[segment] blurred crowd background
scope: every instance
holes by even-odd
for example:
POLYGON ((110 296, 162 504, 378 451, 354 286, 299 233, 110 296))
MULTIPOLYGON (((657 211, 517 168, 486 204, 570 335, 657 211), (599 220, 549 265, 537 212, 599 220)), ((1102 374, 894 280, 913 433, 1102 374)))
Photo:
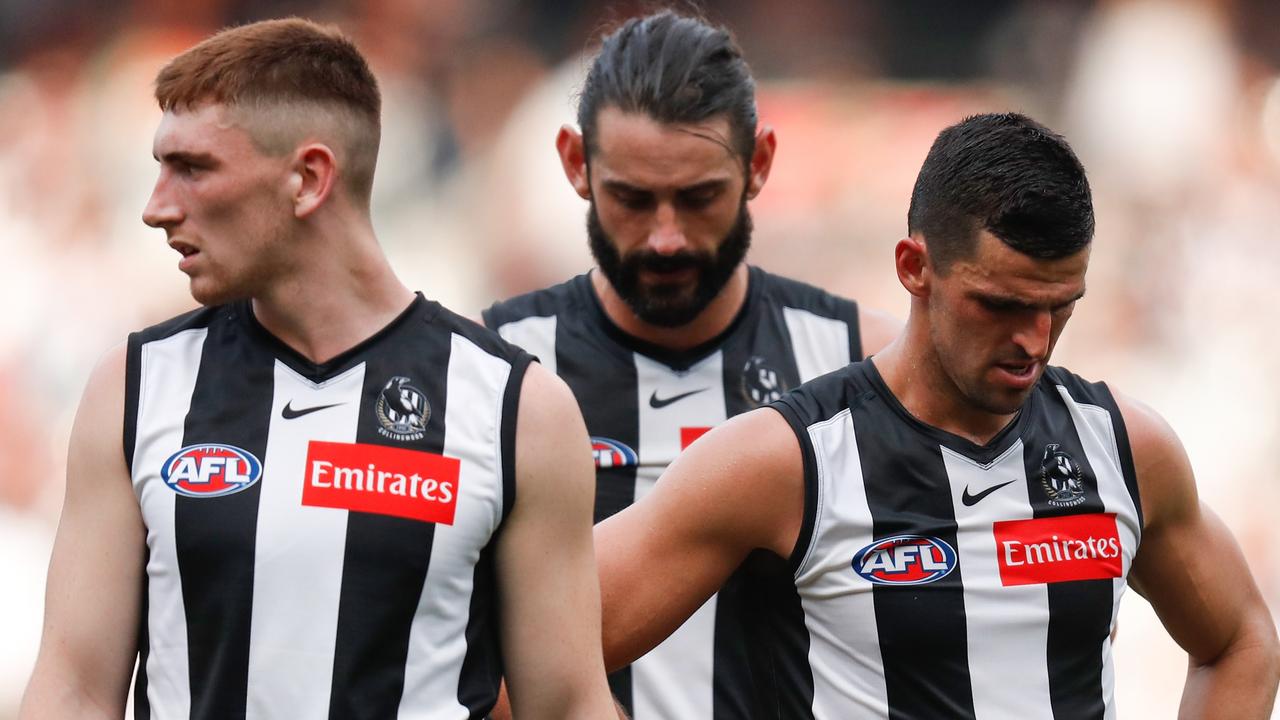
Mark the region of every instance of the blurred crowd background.
MULTIPOLYGON (((1233 528, 1272 607, 1280 607, 1280 535, 1274 519, 1280 378, 1279 246, 1280 210, 1280 4, 1270 0, 707 0, 693 9, 733 28, 757 77, 761 120, 777 129, 779 143, 773 175, 755 203, 754 262, 906 317, 907 298, 891 270, 893 243, 903 234, 911 183, 936 132, 970 113, 1011 108, 1032 114, 1069 137, 1091 175, 1098 223, 1088 291, 1060 345, 1056 361, 1146 400, 1169 419, 1187 445, 1204 497, 1233 528)), ((67 439, 78 398, 94 361, 129 332, 193 307, 174 252, 139 219, 157 169, 149 150, 159 114, 151 97, 153 73, 169 58, 227 24, 294 14, 337 23, 349 32, 368 56, 384 92, 384 137, 374 196, 377 233, 406 282, 473 318, 493 300, 563 279, 588 268, 583 203, 563 179, 552 145, 558 126, 573 121, 584 64, 602 31, 653 3, 576 0, 126 0, 0 0, 0 720, 13 717, 38 644, 45 572, 61 499, 67 439)), ((1116 651, 1122 717, 1173 718, 1186 663, 1143 600, 1131 591, 1124 602, 1116 651)))

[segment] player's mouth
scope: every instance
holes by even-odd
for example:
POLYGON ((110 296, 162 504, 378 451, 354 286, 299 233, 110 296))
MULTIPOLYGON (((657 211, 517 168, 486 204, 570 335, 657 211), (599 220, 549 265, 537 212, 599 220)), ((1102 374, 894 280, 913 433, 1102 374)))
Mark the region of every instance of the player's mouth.
POLYGON ((170 239, 169 243, 170 247, 179 252, 182 258, 179 262, 179 269, 184 270, 188 269, 194 261, 194 259, 199 253, 198 249, 191 245, 184 242, 170 239))
POLYGON ((1037 381, 1041 364, 1037 361, 1029 361, 1027 362, 1003 363, 996 363, 995 368, 998 379, 1015 389, 1022 390, 1030 387, 1037 381))

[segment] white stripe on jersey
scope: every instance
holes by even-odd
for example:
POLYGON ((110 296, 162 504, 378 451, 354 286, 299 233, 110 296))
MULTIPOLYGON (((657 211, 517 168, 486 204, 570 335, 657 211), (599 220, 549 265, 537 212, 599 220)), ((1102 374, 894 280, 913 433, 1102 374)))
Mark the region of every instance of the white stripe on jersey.
MULTIPOLYGON (((1097 479, 1099 494, 1106 512, 1116 512, 1122 546, 1126 549, 1122 554, 1122 577, 1113 580, 1113 608, 1112 627, 1114 630, 1120 601, 1124 592, 1133 554, 1140 540, 1141 530, 1136 524, 1137 512, 1125 484, 1115 431, 1110 414, 1106 409, 1093 405, 1075 402, 1065 386, 1058 385, 1057 389, 1067 405, 1084 449, 1097 479)), ((1116 717, 1114 664, 1109 636, 1103 643, 1103 670, 1102 677, 1103 697, 1106 704, 1105 719, 1112 720, 1116 717)))
POLYGON ((816 461, 817 500, 812 540, 795 576, 810 637, 809 662, 814 678, 813 713, 817 718, 888 717, 888 703, 872 587, 849 569, 849 563, 859 550, 872 542, 872 520, 864 486, 861 462, 850 411, 846 409, 828 420, 808 427, 816 461))
MULTIPOLYGON (((681 428, 713 428, 726 420, 726 412, 722 353, 717 351, 684 372, 677 373, 667 366, 634 353, 637 379, 637 404, 639 411, 639 466, 637 470, 635 497, 637 502, 651 489, 659 474, 681 451, 681 428), (661 403, 687 393, 693 393, 669 404, 661 403), (660 407, 654 408, 651 402, 655 397, 660 407)), ((631 665, 633 711, 636 718, 712 718, 712 685, 704 682, 689 682, 689 678, 711 678, 714 662, 714 637, 717 597, 713 596, 667 639, 631 665)))
POLYGON ((140 375, 135 446, 132 469, 132 480, 147 527, 149 600, 147 621, 149 644, 146 671, 148 699, 153 719, 188 718, 191 709, 186 621, 175 540, 176 495, 159 478, 160 470, 170 453, 183 446, 184 421, 193 396, 200 359, 207 330, 202 328, 183 331, 164 339, 146 343, 140 348, 140 375))
POLYGON ((968 663, 976 718, 1016 717, 1022 720, 1053 720, 1046 655, 1049 615, 1047 584, 1004 587, 1001 581, 993 525, 997 521, 1029 519, 1034 515, 1028 493, 1022 440, 1017 440, 1006 452, 986 466, 944 447, 940 447, 950 487, 958 527, 957 542, 961 567, 968 650, 968 663), (966 488, 971 496, 1006 483, 969 507, 962 502, 966 488))
POLYGON ((252 614, 247 687, 246 720, 292 717, 325 717, 329 713, 348 510, 303 506, 301 500, 308 470, 305 466, 310 440, 351 443, 356 436, 365 372, 363 363, 321 384, 314 384, 277 360, 274 366, 274 393, 263 467, 268 469, 261 483, 255 546, 252 614), (296 410, 328 405, 332 407, 288 420, 280 414, 287 405, 296 410))
POLYGON ((503 502, 501 423, 503 402, 511 364, 486 352, 456 333, 452 338, 448 372, 444 451, 445 456, 471 458, 474 462, 462 463, 458 484, 459 491, 454 525, 436 525, 425 584, 411 628, 399 716, 416 720, 440 720, 469 717, 467 709, 457 702, 461 669, 467 649, 465 638, 478 555, 501 521, 503 502), (437 712, 423 713, 425 708, 438 708, 437 712))
POLYGON ((850 363, 850 349, 849 326, 844 320, 826 318, 802 309, 784 307, 783 312, 799 373, 800 382, 803 383, 850 363))
POLYGON ((537 316, 529 317, 502 325, 496 330, 505 340, 522 348, 538 358, 539 362, 552 373, 556 373, 556 359, 555 344, 557 317, 553 316, 537 316))

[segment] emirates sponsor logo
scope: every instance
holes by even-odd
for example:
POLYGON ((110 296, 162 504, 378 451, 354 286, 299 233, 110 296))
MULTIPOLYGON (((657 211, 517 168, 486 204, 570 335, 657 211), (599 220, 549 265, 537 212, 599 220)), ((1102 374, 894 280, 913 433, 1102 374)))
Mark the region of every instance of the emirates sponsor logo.
POLYGON ((683 450, 689 447, 692 443, 712 429, 711 427, 680 427, 681 445, 681 449, 683 450))
POLYGON ((1123 573, 1123 550, 1114 513, 1098 513, 993 523, 1001 583, 1006 586, 1117 578, 1123 573))
POLYGON ((387 515, 449 525, 454 523, 458 491, 460 460, 432 453, 376 445, 311 441, 308 450, 302 505, 333 508, 387 515))

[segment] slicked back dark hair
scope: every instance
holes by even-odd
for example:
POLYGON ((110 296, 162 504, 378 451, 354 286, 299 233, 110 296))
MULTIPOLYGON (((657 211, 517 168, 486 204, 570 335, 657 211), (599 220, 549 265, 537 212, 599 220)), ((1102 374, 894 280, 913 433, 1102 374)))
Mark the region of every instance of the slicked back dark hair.
POLYGON ((908 214, 908 232, 924 236, 931 261, 939 272, 946 272, 954 260, 970 257, 976 248, 978 232, 984 228, 1021 254, 1040 259, 1058 259, 1074 254, 1091 243, 1095 225, 1090 188, 1082 165, 1064 138, 1026 116, 1015 113, 974 115, 942 131, 929 151, 915 184, 908 214))
POLYGON ((588 73, 579 101, 578 120, 589 156, 593 149, 599 112, 609 106, 630 113, 641 113, 663 124, 701 122, 723 114, 729 119, 732 148, 748 165, 754 149, 757 120, 755 82, 735 40, 727 29, 710 25, 702 20, 668 10, 629 20, 604 38, 602 46, 588 73))

